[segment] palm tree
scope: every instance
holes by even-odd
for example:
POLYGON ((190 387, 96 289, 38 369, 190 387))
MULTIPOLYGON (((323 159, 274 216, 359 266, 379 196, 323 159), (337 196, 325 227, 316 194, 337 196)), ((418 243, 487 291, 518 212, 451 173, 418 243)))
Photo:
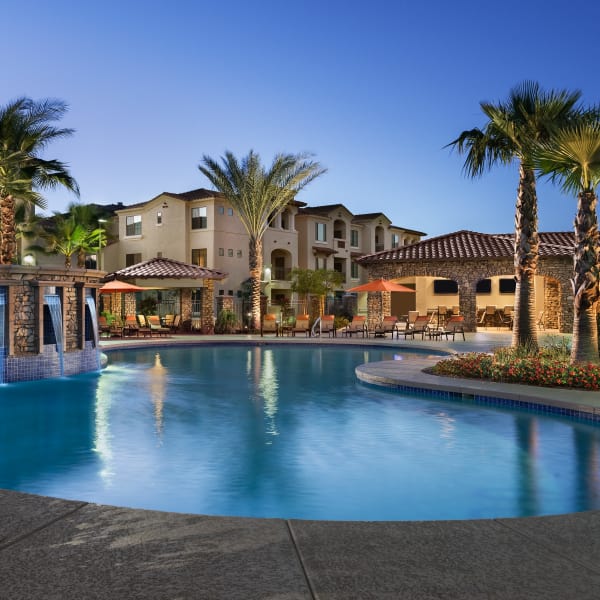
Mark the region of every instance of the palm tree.
POLYGON ((259 155, 252 150, 240 161, 228 150, 221 159, 221 165, 205 154, 199 169, 209 180, 218 191, 222 193, 236 211, 249 236, 249 266, 251 285, 251 327, 258 330, 260 322, 260 308, 261 278, 263 266, 263 236, 270 223, 306 185, 325 172, 319 163, 312 161, 307 154, 277 154, 268 170, 262 165, 259 155))
POLYGON ((48 220, 48 224, 40 236, 46 243, 45 251, 50 254, 60 254, 65 257, 64 264, 67 269, 71 268, 71 259, 73 254, 78 253, 84 248, 87 251, 89 247, 90 231, 76 221, 72 216, 66 217, 59 213, 55 213, 53 218, 48 220))
POLYGON ((514 260, 516 282, 514 320, 512 346, 526 346, 536 350, 538 345, 535 312, 534 276, 537 270, 539 250, 536 181, 532 158, 536 144, 548 140, 556 129, 571 122, 581 114, 576 105, 582 94, 578 91, 570 92, 565 90, 544 92, 537 82, 527 81, 512 89, 507 102, 495 104, 480 102, 481 109, 488 119, 483 129, 477 128, 462 132, 459 137, 449 144, 465 155, 464 171, 471 177, 479 176, 496 164, 510 164, 516 160, 519 164, 519 181, 515 214, 514 260))
POLYGON ((108 240, 108 236, 104 229, 98 227, 98 219, 108 215, 96 205, 90 204, 71 203, 68 207, 68 214, 78 224, 86 230, 88 234, 82 242, 80 246, 77 250, 77 263, 79 268, 85 268, 86 254, 100 253, 102 247, 106 246, 108 240))
POLYGON ((27 98, 20 98, 0 108, 0 264, 11 264, 15 258, 16 250, 15 205, 16 199, 44 208, 45 204, 43 197, 37 190, 41 188, 52 188, 61 185, 78 194, 78 187, 65 165, 60 161, 43 159, 39 155, 51 141, 71 135, 73 130, 53 127, 52 123, 60 119, 66 111, 66 105, 60 101, 48 100, 37 102, 27 98))
POLYGON ((574 297, 574 317, 571 362, 586 362, 599 363, 597 308, 600 292, 599 238, 597 212, 597 196, 596 189, 600 181, 600 123, 596 121, 584 123, 563 129, 554 136, 552 141, 541 146, 536 155, 536 164, 542 174, 549 175, 551 179, 560 183, 564 191, 578 194, 577 212, 574 224, 575 236, 574 271, 572 282, 574 297))

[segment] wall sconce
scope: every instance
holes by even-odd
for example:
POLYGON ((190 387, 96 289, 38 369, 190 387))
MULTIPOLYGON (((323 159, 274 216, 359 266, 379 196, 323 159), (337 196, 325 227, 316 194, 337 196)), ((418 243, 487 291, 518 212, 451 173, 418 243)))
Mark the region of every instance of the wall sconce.
POLYGON ((263 283, 270 283, 271 279, 271 270, 269 267, 265 267, 263 271, 264 275, 263 283))
POLYGON ((24 255, 22 260, 22 264, 28 266, 35 266, 36 262, 35 256, 31 253, 28 253, 24 255))

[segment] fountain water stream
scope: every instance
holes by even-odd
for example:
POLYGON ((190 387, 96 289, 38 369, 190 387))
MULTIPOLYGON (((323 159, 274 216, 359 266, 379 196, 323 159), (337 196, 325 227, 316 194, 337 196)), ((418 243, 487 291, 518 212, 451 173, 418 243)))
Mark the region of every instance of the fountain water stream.
POLYGON ((60 297, 57 295, 45 295, 44 299, 49 309, 55 336, 57 350, 59 358, 59 366, 60 376, 64 377, 64 347, 63 330, 62 315, 60 297))
POLYGON ((5 320, 6 294, 4 290, 0 290, 0 384, 5 382, 5 378, 4 374, 5 366, 5 320))
POLYGON ((98 323, 97 322, 96 306, 94 298, 91 296, 86 296, 86 303, 88 307, 92 324, 93 331, 94 335, 94 345, 96 349, 97 361, 97 365, 99 370, 101 367, 101 355, 99 343, 98 323))

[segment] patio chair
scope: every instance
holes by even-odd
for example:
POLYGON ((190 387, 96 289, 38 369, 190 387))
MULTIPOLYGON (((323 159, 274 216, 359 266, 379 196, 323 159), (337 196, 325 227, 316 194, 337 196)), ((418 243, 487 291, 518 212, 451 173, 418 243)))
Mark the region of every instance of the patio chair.
POLYGON ((274 333, 277 337, 279 334, 279 324, 277 320, 278 315, 274 313, 268 313, 263 316, 261 331, 261 336, 264 334, 274 333))
POLYGON ((175 314, 177 315, 174 315, 173 321, 169 327, 172 333, 176 333, 179 329, 181 322, 181 315, 179 314, 175 314))
POLYGON ((329 337, 336 337, 337 333, 335 327, 335 315, 322 315, 320 322, 320 334, 324 334, 327 333, 329 337))
POLYGON ((383 317, 382 321, 375 327, 373 331, 368 333, 373 333, 374 337, 386 337, 386 333, 391 333, 393 339, 395 331, 397 334, 398 324, 398 317, 392 315, 383 317))
POLYGON ((543 330, 545 329, 545 311, 541 310, 543 311, 540 311, 538 316, 537 323, 538 327, 543 330))
POLYGON ((175 317, 173 314, 166 314, 164 318, 163 325, 164 327, 171 328, 172 325, 175 317))
POLYGON ((140 330, 137 320, 135 315, 126 315, 125 320, 123 331, 123 335, 134 336, 139 336, 140 330))
POLYGON ((306 337, 309 337, 310 333, 309 323, 310 319, 309 314, 303 314, 296 317, 295 324, 291 328, 290 333, 293 337, 298 333, 305 333, 306 337))
POLYGON ((483 315, 483 325, 487 327, 491 326, 495 326, 497 323, 497 307, 494 305, 488 305, 485 307, 485 311, 483 315))
POLYGON ((499 319, 501 325, 506 325, 511 330, 513 326, 513 320, 514 306, 505 306, 499 313, 499 319))
POLYGON ((111 327, 108 323, 107 317, 100 315, 97 320, 98 326, 99 337, 102 337, 103 333, 107 338, 111 338, 111 327))
POLYGON ((412 326, 408 328, 404 331, 399 331, 399 334, 403 334, 405 336, 405 340, 409 335, 414 339, 415 334, 420 333, 423 340, 426 332, 427 334, 430 329, 430 315, 418 315, 416 319, 412 326))
POLYGON ((361 315, 355 315, 352 320, 347 326, 344 332, 345 336, 351 336, 354 334, 361 334, 363 338, 368 332, 366 324, 366 317, 361 315))
POLYGON ((151 335, 156 334, 159 336, 165 336, 170 334, 170 329, 162 326, 160 322, 160 319, 158 315, 149 315, 146 319, 150 329, 151 335))
POLYGON ((464 316, 456 315, 449 318, 448 322, 445 324, 443 328, 440 328, 434 331, 434 335, 440 337, 445 336, 447 341, 451 334, 453 342, 457 333, 461 333, 464 341, 466 340, 464 328, 464 316))

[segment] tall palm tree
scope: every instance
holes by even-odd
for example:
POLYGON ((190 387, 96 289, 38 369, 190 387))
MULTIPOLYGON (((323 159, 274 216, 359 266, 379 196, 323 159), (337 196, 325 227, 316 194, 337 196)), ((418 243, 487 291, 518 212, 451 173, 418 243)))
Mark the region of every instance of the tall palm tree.
POLYGON ((543 144, 536 154, 536 164, 542 174, 549 175, 552 180, 560 183, 564 191, 578 194, 577 212, 574 224, 575 236, 574 271, 572 282, 574 297, 574 316, 571 361, 599 363, 598 331, 597 322, 597 307, 600 296, 600 268, 599 261, 600 255, 597 210, 597 196, 596 189, 600 181, 600 125, 597 121, 584 123, 564 129, 554 135, 552 142, 543 144))
POLYGON ((38 189, 51 188, 61 185, 78 194, 77 184, 69 173, 65 163, 52 159, 44 159, 39 155, 51 141, 71 135, 73 130, 55 127, 53 123, 62 118, 66 111, 66 104, 56 100, 45 100, 36 102, 28 98, 20 98, 0 108, 0 264, 9 264, 13 262, 16 252, 15 206, 16 199, 44 208, 45 202, 38 189))
POLYGON ((556 129, 573 121, 581 114, 577 106, 582 92, 562 90, 545 92, 536 82, 526 81, 512 89, 507 101, 496 104, 481 101, 480 106, 487 119, 486 126, 462 132, 459 137, 449 144, 465 155, 464 171, 471 177, 481 176, 483 172, 498 164, 510 164, 517 160, 519 165, 519 181, 515 214, 514 260, 516 282, 514 320, 512 345, 537 348, 537 326, 535 316, 535 302, 534 277, 537 270, 539 250, 536 181, 532 158, 536 144, 548 140, 556 129))
POLYGON ((209 180, 218 191, 222 193, 236 211, 249 236, 249 265, 251 285, 251 327, 258 330, 260 322, 260 289, 263 264, 263 236, 270 223, 306 185, 325 172, 319 163, 311 160, 307 154, 277 154, 268 170, 262 165, 259 155, 252 150, 239 161, 231 152, 227 151, 220 164, 205 154, 199 169, 209 180))

